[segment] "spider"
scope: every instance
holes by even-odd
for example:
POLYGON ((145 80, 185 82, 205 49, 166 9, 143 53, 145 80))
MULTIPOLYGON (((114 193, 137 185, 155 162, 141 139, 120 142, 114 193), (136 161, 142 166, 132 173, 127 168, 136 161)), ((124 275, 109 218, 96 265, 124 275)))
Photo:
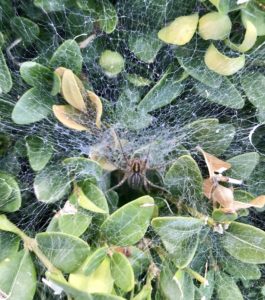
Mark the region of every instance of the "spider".
POLYGON ((138 157, 135 157, 131 159, 128 159, 125 154, 121 143, 119 139, 118 140, 121 150, 124 158, 126 162, 126 168, 122 169, 121 169, 124 173, 123 177, 119 183, 108 190, 109 191, 115 190, 116 189, 121 186, 127 181, 128 184, 131 189, 138 190, 142 188, 143 186, 146 191, 148 191, 150 186, 151 187, 152 187, 168 193, 170 192, 164 188, 153 183, 146 177, 146 174, 147 170, 151 170, 148 167, 148 158, 150 150, 149 152, 148 150, 147 158, 145 159, 144 160, 138 157))

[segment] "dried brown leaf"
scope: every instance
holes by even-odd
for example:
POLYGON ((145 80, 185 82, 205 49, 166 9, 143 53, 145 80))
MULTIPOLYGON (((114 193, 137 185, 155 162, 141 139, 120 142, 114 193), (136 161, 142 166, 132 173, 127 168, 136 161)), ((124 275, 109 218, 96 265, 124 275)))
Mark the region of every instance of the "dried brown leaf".
POLYGON ((209 173, 210 177, 211 177, 215 176, 215 172, 220 173, 220 174, 227 170, 231 168, 231 164, 222 160, 221 160, 210 154, 204 151, 201 147, 197 146, 197 150, 201 152, 203 155, 208 168, 209 173))
POLYGON ((234 206, 235 210, 237 210, 241 209, 254 207, 261 208, 265 205, 265 196, 263 195, 260 196, 254 199, 248 203, 236 201, 234 201, 234 206))
POLYGON ((212 193, 214 189, 215 185, 212 179, 210 178, 203 180, 203 192, 205 196, 209 199, 213 198, 212 197, 212 193))
POLYGON ((213 190, 212 195, 212 199, 214 203, 219 203, 224 210, 224 211, 229 212, 235 212, 234 203, 234 198, 233 191, 229 188, 227 188, 221 185, 219 185, 213 190))

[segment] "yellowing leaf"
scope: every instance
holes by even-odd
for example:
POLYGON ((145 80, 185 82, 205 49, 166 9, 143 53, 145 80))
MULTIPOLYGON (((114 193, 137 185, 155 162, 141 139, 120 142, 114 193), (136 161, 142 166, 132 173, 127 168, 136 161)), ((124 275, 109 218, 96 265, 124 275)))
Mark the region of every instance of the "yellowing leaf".
POLYGON ((86 106, 82 95, 80 89, 76 80, 76 76, 74 74, 71 70, 65 70, 62 77, 62 93, 65 100, 71 105, 77 109, 83 112, 87 111, 86 110, 86 106))
POLYGON ((256 42, 257 38, 257 30, 253 23, 248 20, 246 20, 245 24, 246 30, 244 39, 242 43, 240 44, 235 44, 228 40, 227 43, 228 46, 232 49, 236 51, 243 52, 245 52, 249 50, 253 47, 256 42))
POLYGON ((112 172, 112 171, 117 170, 117 167, 109 161, 103 156, 100 156, 97 152, 92 150, 89 155, 89 157, 93 160, 94 160, 99 163, 101 167, 105 170, 112 172))
POLYGON ((97 127, 100 128, 101 126, 101 119, 103 111, 103 108, 102 103, 100 99, 95 93, 91 91, 87 91, 88 95, 89 98, 95 107, 96 111, 96 122, 95 122, 97 127))
POLYGON ((110 264, 110 260, 107 256, 96 270, 91 274, 87 276, 83 274, 78 272, 70 274, 69 279, 69 283, 74 287, 80 290, 85 291, 89 293, 111 293, 113 286, 114 281, 111 274, 110 264))
POLYGON ((231 30, 232 24, 228 15, 219 13, 220 12, 210 12, 201 17, 199 21, 199 33, 202 38, 206 40, 212 39, 213 40, 222 40, 229 36, 231 30))
POLYGON ((77 122, 80 121, 77 119, 80 119, 80 112, 71 106, 69 105, 53 105, 53 112, 56 118, 65 126, 71 129, 78 130, 76 131, 81 131, 90 130, 77 122))
POLYGON ((83 208, 96 213, 101 213, 105 214, 108 213, 108 212, 99 207, 95 204, 88 198, 80 187, 76 186, 75 189, 75 193, 77 196, 77 200, 79 205, 83 208))
POLYGON ((198 13, 186 16, 182 16, 177 18, 167 26, 163 28, 158 32, 158 36, 160 40, 164 41, 165 43, 177 45, 184 45, 189 42, 192 38, 196 30, 198 21, 198 13))
POLYGON ((228 57, 218 51, 212 43, 207 50, 205 54, 204 60, 207 67, 211 70, 217 73, 225 76, 229 76, 234 74, 244 67, 245 63, 245 56, 243 55, 238 56, 240 57, 232 58, 228 57))

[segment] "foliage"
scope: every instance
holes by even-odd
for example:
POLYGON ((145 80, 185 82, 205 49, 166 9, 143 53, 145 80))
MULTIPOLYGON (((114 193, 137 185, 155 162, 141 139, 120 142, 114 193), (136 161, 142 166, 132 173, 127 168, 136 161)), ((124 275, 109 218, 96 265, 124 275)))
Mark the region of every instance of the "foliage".
POLYGON ((264 299, 265 232, 262 218, 265 202, 264 180, 265 148, 264 137, 265 87, 264 64, 265 6, 262 0, 239 1, 217 0, 194 1, 172 0, 120 1, 50 0, 16 1, 0 0, 0 129, 0 299, 65 299, 86 300, 131 299, 135 300, 264 299))

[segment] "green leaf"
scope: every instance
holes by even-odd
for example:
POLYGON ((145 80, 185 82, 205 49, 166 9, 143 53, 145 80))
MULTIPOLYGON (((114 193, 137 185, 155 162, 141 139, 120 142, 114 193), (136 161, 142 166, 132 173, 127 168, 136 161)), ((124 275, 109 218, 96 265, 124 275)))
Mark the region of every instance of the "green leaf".
POLYGON ((199 291, 201 293, 201 297, 205 296, 205 300, 211 300, 214 291, 215 281, 215 270, 211 269, 213 270, 208 271, 206 275, 206 278, 208 282, 208 285, 203 284, 203 282, 200 286, 199 291))
POLYGON ((152 220, 152 226, 157 233, 160 237, 165 247, 170 255, 174 260, 175 264, 180 268, 186 267, 192 260, 196 251, 198 244, 199 234, 204 224, 202 220, 189 217, 159 217, 152 220))
POLYGON ((0 172, 0 196, 1 194, 0 203, 0 211, 7 212, 12 212, 16 211, 20 208, 21 204, 21 195, 19 187, 16 181, 11 175, 4 173, 0 172))
POLYGON ((232 169, 227 172, 226 174, 234 178, 244 180, 248 179, 255 168, 259 162, 259 154, 255 152, 248 152, 250 153, 246 153, 230 158, 230 159, 226 161, 232 165, 232 169))
POLYGON ((40 8, 45 11, 49 12, 60 11, 64 11, 67 5, 71 4, 72 1, 70 0, 34 0, 34 5, 40 8))
POLYGON ((252 146, 254 146, 257 151, 263 154, 265 154, 265 143, 263 138, 265 131, 265 124, 260 124, 256 126, 255 126, 252 131, 250 135, 249 136, 250 141, 252 146))
POLYGON ((189 274, 188 274, 183 270, 178 270, 172 279, 176 282, 181 293, 181 295, 180 300, 193 299, 194 299, 194 295, 195 291, 194 290, 194 286, 191 278, 189 274))
POLYGON ((90 217, 80 213, 76 213, 74 214, 64 214, 60 216, 59 215, 58 222, 59 228, 61 232, 71 235, 79 237, 81 235, 85 232, 90 224, 92 217, 90 217))
POLYGON ((51 113, 52 109, 52 105, 54 104, 54 100, 52 96, 45 92, 34 87, 29 90, 25 93, 22 96, 18 101, 15 106, 12 113, 12 117, 13 121, 17 124, 24 125, 33 123, 41 120, 47 117, 51 113))
POLYGON ((125 292, 129 292, 130 291, 134 288, 135 282, 134 277, 134 273, 131 265, 129 261, 125 255, 121 253, 117 252, 115 252, 111 257, 111 273, 114 280, 115 285, 125 292))
POLYGON ((175 266, 170 265, 164 262, 160 276, 160 287, 163 294, 163 298, 160 299, 173 300, 187 300, 185 299, 193 300, 194 298, 194 286, 191 277, 187 273, 182 270, 177 271, 177 273, 175 273, 175 266))
POLYGON ((108 0, 102 0, 98 3, 97 4, 97 16, 99 24, 100 29, 106 33, 109 34, 114 31, 117 25, 118 21, 118 17, 115 9, 111 2, 108 0))
POLYGON ((18 251, 20 240, 17 235, 14 234, 9 232, 1 231, 0 232, 0 250, 1 248, 0 255, 0 262, 6 258, 7 257, 12 255, 18 251))
POLYGON ((34 87, 45 88, 51 89, 53 84, 53 72, 48 68, 40 64, 33 61, 29 61, 21 64, 20 68, 20 72, 21 76, 26 83, 34 87))
POLYGON ((69 193, 70 187, 70 182, 65 170, 62 170, 62 167, 59 165, 55 166, 51 166, 47 167, 37 174, 34 181, 34 188, 35 194, 38 200, 44 202, 48 203, 52 203, 57 201, 61 199, 69 193))
POLYGON ((130 31, 128 34, 128 44, 129 48, 135 55, 138 59, 144 62, 149 63, 153 63, 159 51, 163 44, 157 37, 157 36, 156 32, 152 32, 144 33, 136 31, 130 31))
POLYGON ((260 270, 258 266, 254 264, 250 264, 244 263, 232 257, 227 258, 227 257, 223 260, 222 264, 222 268, 224 271, 228 273, 234 278, 242 280, 256 280, 260 279, 261 275, 261 274, 260 270))
POLYGON ((96 249, 92 254, 88 256, 86 260, 83 264, 80 269, 80 272, 87 276, 94 272, 100 265, 106 257, 108 248, 106 247, 103 247, 96 249))
POLYGON ((81 184, 81 189, 77 187, 78 191, 77 193, 78 195, 78 204, 83 208, 96 213, 100 213, 107 214, 109 213, 108 204, 104 194, 97 186, 88 181, 85 182, 81 184))
POLYGON ((154 201, 152 197, 148 196, 144 196, 128 203, 117 210, 110 216, 105 220, 101 227, 102 232, 109 243, 116 245, 125 246, 132 245, 138 242, 144 235, 149 225, 150 220, 152 216, 154 207, 154 201))
POLYGON ((114 77, 118 75, 119 73, 123 71, 125 63, 124 59, 122 56, 119 52, 109 50, 105 50, 105 51, 101 53, 101 55, 99 59, 99 64, 104 71, 106 75, 110 77, 114 77))
MULTIPOLYGON (((264 9, 262 9, 256 4, 259 2, 253 1, 255 2, 249 1, 248 0, 247 5, 241 12, 242 16, 242 20, 244 24, 245 24, 247 20, 251 21, 255 26, 256 27, 258 36, 264 36, 265 34, 265 14, 264 9)), ((262 5, 262 1, 259 1, 261 5, 262 5)))
POLYGON ((0 94, 3 93, 8 93, 11 89, 13 84, 10 72, 6 64, 6 62, 2 51, 0 48, 0 94))
POLYGON ((11 232, 16 234, 22 238, 22 240, 24 236, 25 236, 23 232, 11 222, 10 222, 4 214, 1 214, 0 217, 0 230, 11 232))
POLYGON ((206 50, 209 45, 207 42, 199 41, 199 43, 197 39, 193 39, 195 40, 189 43, 188 47, 177 47, 175 51, 177 59, 184 70, 192 77, 210 87, 214 88, 218 88, 222 82, 222 78, 223 77, 208 69, 204 62, 204 55, 206 50))
POLYGON ((11 27, 13 32, 17 35, 18 38, 22 38, 23 41, 27 43, 31 43, 38 37, 40 30, 38 25, 30 20, 30 19, 23 17, 15 16, 17 17, 12 18, 10 22, 11 27))
POLYGON ((257 109, 264 110, 265 104, 265 100, 264 95, 262 92, 265 88, 265 76, 262 74, 258 72, 253 72, 251 73, 245 73, 245 74, 241 76, 241 84, 248 98, 248 99, 257 109))
POLYGON ((4 33, 0 32, 0 48, 2 48, 5 43, 5 39, 3 34, 4 33))
POLYGON ((80 180, 84 179, 88 181, 89 180, 95 182, 95 181, 99 181, 102 175, 102 169, 99 164, 95 161, 82 157, 72 157, 64 160, 63 163, 67 168, 70 174, 75 176, 75 180, 80 180))
POLYGON ((137 107, 147 113, 167 105, 171 103, 173 100, 181 94, 184 88, 182 81, 186 79, 188 75, 184 72, 172 71, 172 68, 169 68, 162 77, 156 84, 145 96, 141 101, 137 107))
POLYGON ((135 278, 139 277, 144 272, 146 272, 151 262, 151 258, 149 253, 147 251, 143 251, 139 249, 139 248, 135 246, 130 246, 132 247, 128 247, 128 252, 131 254, 127 257, 131 264, 134 271, 135 278))
POLYGON ((212 213, 212 217, 216 222, 221 223, 226 222, 230 222, 236 220, 238 218, 238 214, 236 212, 232 213, 227 213, 225 212, 221 209, 214 209, 212 213))
POLYGON ((126 79, 135 86, 137 87, 141 87, 150 85, 152 81, 147 78, 146 78, 134 73, 132 74, 128 74, 127 72, 126 77, 126 79))
POLYGON ((135 88, 127 88, 122 91, 116 104, 116 111, 117 117, 119 121, 123 126, 133 130, 139 130, 149 126, 152 121, 152 116, 146 113, 142 110, 138 110, 137 104, 140 100, 140 96, 139 91, 135 88))
POLYGON ((238 287, 232 277, 229 276, 224 273, 219 273, 216 279, 216 289, 218 300, 243 300, 243 297, 238 287))
POLYGON ((253 226, 236 222, 232 222, 229 227, 222 239, 222 243, 224 248, 230 255, 239 260, 246 263, 261 264, 265 262, 265 232, 253 226))
POLYGON ((226 77, 224 77, 222 82, 220 86, 217 88, 210 87, 202 83, 196 83, 195 87, 199 95, 205 98, 210 101, 224 106, 227 107, 235 109, 240 109, 244 107, 245 102, 240 93, 232 82, 226 77))
POLYGON ((60 67, 64 67, 69 69, 73 71, 76 75, 80 74, 83 60, 79 46, 75 40, 67 40, 62 44, 61 44, 57 50, 54 53, 50 61, 51 66, 55 68, 60 67))
POLYGON ((54 265, 59 269, 66 273, 70 273, 74 271, 79 268, 84 261, 87 256, 89 252, 89 247, 87 243, 82 240, 78 238, 64 233, 52 232, 46 232, 42 233, 38 233, 36 236, 36 240, 40 249, 54 265))
POLYGON ((201 173, 199 168, 197 164, 190 155, 184 155, 179 157, 176 161, 170 168, 167 172, 165 176, 165 183, 170 189, 173 194, 177 195, 182 197, 182 199, 191 200, 189 199, 197 200, 202 198, 202 187, 203 181, 201 173))
POLYGON ((19 252, 12 255, 7 259, 3 260, 0 264, 0 290, 8 295, 8 299, 13 300, 29 300, 33 299, 35 293, 37 281, 36 280, 36 274, 33 262, 28 251, 23 250, 19 252))
POLYGON ((202 147, 204 151, 211 153, 213 155, 220 156, 230 145, 234 137, 235 133, 235 128, 230 124, 219 124, 218 119, 200 119, 187 125, 186 127, 188 139, 191 144, 191 147, 195 147, 198 145, 202 147))
POLYGON ((26 139, 27 157, 28 156, 31 167, 34 171, 39 171, 43 169, 47 164, 52 156, 53 150, 52 146, 46 141, 43 139, 37 136, 27 136, 26 139))

